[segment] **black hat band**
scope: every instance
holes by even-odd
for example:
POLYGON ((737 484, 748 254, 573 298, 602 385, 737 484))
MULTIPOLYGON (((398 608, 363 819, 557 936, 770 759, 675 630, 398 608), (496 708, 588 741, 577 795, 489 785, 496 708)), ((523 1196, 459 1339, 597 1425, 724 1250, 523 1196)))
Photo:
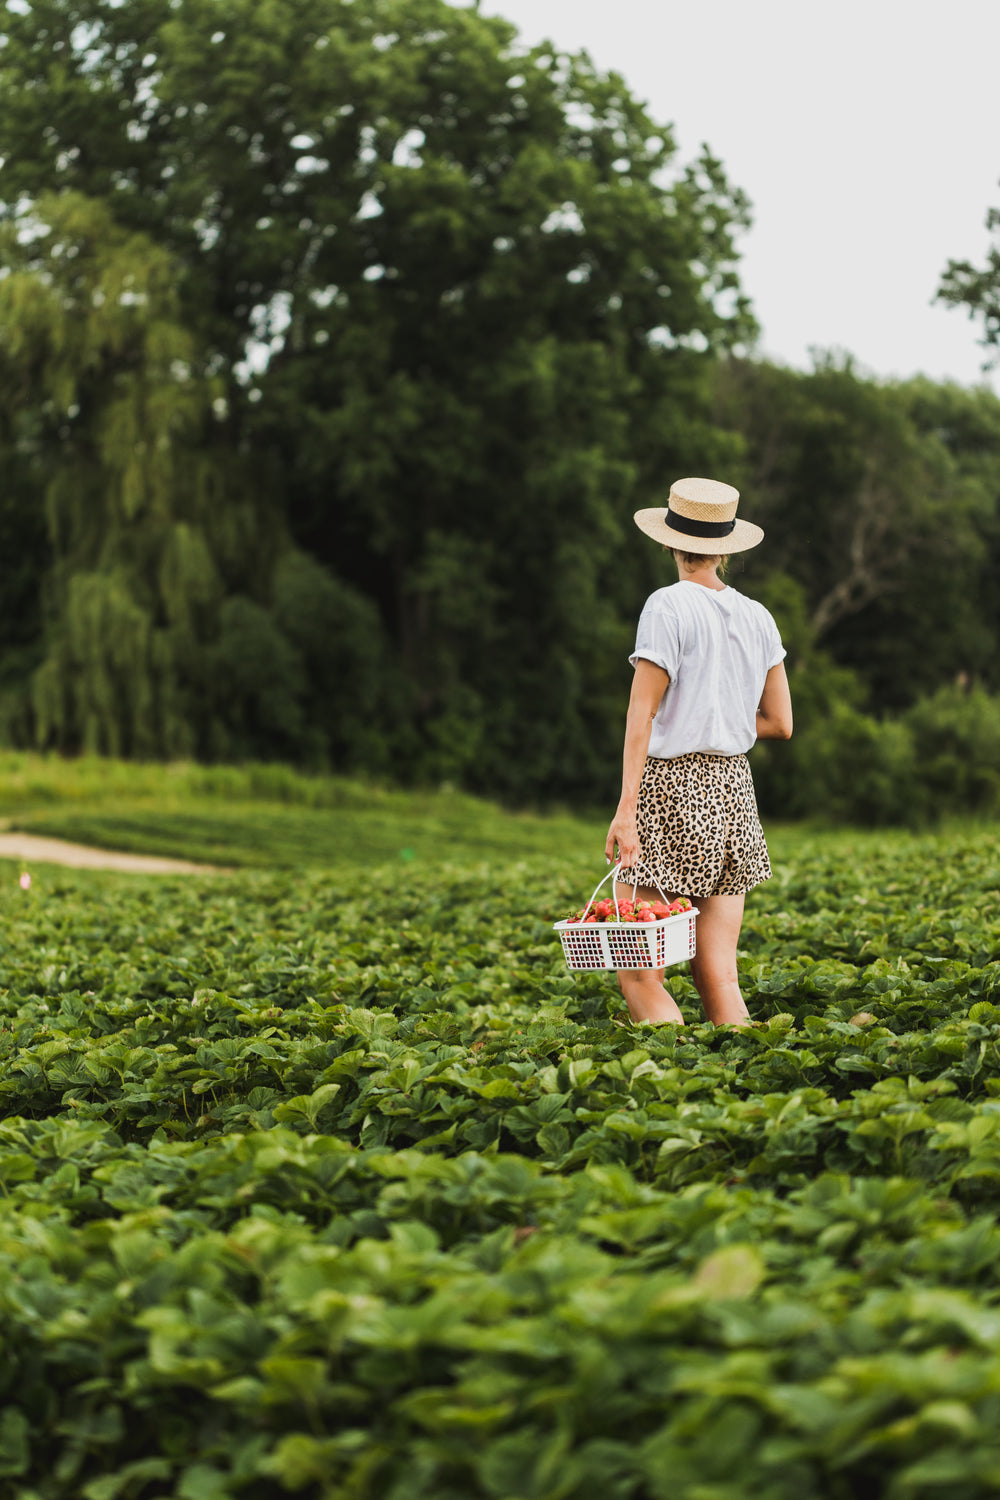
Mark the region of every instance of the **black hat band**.
POLYGON ((735 519, 724 522, 706 522, 692 519, 678 514, 668 507, 665 518, 668 527, 685 534, 704 538, 721 537, 731 534, 735 528, 736 523, 735 519))

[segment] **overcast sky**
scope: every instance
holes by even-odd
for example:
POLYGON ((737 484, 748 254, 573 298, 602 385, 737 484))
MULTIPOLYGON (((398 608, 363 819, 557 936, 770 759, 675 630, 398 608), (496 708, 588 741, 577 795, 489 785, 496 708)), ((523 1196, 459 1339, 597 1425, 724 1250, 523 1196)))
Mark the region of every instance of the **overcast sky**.
POLYGON ((742 240, 742 279, 762 327, 761 352, 787 364, 808 368, 810 346, 850 350, 864 369, 881 376, 926 375, 1000 388, 998 373, 984 377, 976 327, 964 311, 931 304, 948 258, 983 261, 990 242, 984 221, 988 206, 1000 206, 1000 0, 826 0, 480 0, 482 13, 506 16, 530 44, 548 38, 567 51, 587 50, 602 71, 618 70, 658 123, 673 123, 682 159, 692 158, 705 140, 753 202, 754 225, 742 240))

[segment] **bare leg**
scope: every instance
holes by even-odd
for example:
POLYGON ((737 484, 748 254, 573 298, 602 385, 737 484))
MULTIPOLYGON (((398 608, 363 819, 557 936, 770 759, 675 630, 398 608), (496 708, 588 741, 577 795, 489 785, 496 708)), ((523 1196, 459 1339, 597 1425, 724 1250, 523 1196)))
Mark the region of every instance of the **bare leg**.
POLYGON ((665 988, 663 983, 665 970, 618 971, 618 981, 633 1021, 645 1021, 657 1023, 668 1022, 684 1025, 683 1017, 677 1005, 665 988))
POLYGON ((691 973, 707 1017, 714 1024, 743 1026, 749 1021, 749 1015, 739 987, 736 954, 745 903, 744 894, 700 897, 694 901, 700 912, 697 922, 697 952, 690 965, 691 973))
MULTIPOLYGON (((679 1008, 664 986, 665 969, 630 971, 619 971, 617 976, 620 989, 625 998, 632 1020, 657 1023, 670 1022, 683 1025, 684 1020, 679 1008)), ((660 900, 658 892, 650 888, 639 886, 635 899, 660 900)), ((632 887, 618 884, 618 900, 632 900, 632 887)))

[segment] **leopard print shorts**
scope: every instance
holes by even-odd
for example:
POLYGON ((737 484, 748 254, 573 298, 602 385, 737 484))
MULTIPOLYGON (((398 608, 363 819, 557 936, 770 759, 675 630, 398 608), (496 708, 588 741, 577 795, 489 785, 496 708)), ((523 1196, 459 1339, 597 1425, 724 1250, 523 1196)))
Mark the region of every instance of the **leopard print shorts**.
POLYGON ((694 897, 743 893, 772 876, 769 857, 758 813, 749 763, 744 754, 725 756, 695 752, 671 759, 648 757, 639 788, 637 820, 641 856, 634 867, 622 870, 620 879, 648 886, 657 884, 665 893, 694 897))

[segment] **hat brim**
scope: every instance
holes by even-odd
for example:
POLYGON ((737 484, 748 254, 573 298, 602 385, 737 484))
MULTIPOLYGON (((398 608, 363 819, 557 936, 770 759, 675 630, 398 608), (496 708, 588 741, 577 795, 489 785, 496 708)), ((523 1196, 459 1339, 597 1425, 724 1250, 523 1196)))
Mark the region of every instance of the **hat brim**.
POLYGON ((687 552, 709 555, 727 555, 751 549, 759 544, 764 536, 763 529, 752 523, 736 519, 733 531, 724 537, 704 538, 683 533, 667 526, 664 520, 664 507, 642 509, 634 513, 634 520, 639 529, 665 546, 687 552))

